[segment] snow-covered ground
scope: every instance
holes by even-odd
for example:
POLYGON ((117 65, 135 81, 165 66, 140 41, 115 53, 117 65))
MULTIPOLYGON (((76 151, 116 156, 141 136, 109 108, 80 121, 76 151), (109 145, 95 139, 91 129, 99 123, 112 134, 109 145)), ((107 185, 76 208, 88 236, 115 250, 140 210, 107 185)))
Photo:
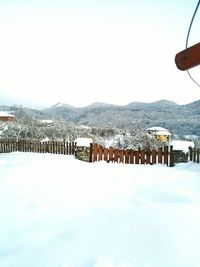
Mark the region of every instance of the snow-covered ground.
POLYGON ((108 164, 104 162, 88 163, 75 160, 73 156, 25 153, 16 152, 8 154, 0 154, 0 266, 5 267, 200 267, 200 261, 199 251, 200 245, 200 164, 187 163, 178 165, 172 168, 161 165, 148 166, 119 164, 113 163, 108 164))

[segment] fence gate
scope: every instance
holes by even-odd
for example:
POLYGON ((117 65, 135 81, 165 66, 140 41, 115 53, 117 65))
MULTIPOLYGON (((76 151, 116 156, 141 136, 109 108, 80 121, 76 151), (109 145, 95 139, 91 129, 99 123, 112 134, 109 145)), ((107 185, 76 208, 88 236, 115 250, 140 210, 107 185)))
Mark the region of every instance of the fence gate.
POLYGON ((115 149, 111 147, 110 148, 106 148, 102 146, 95 143, 94 144, 90 144, 90 155, 89 160, 90 162, 94 162, 103 160, 107 162, 112 162, 130 164, 155 164, 159 163, 161 164, 165 164, 168 166, 173 166, 173 156, 172 154, 173 148, 171 145, 170 147, 166 146, 158 148, 158 150, 153 150, 147 149, 143 150, 139 149, 138 150, 128 149, 115 149))

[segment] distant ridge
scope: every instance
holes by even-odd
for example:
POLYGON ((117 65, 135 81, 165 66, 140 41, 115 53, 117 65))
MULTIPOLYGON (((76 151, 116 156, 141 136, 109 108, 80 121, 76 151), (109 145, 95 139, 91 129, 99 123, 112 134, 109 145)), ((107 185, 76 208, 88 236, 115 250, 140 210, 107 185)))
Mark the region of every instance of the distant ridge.
MULTIPOLYGON (((81 108, 95 108, 112 107, 134 107, 132 108, 139 107, 155 106, 159 107, 158 106, 164 107, 165 105, 166 107, 171 106, 178 105, 176 102, 168 100, 167 100, 164 99, 153 102, 142 102, 134 101, 129 103, 125 105, 120 105, 108 103, 102 102, 95 102, 81 108)), ((49 107, 52 108, 65 108, 74 109, 78 109, 78 107, 73 106, 66 103, 59 102, 49 107)))
POLYGON ((176 102, 168 100, 163 99, 161 100, 149 103, 149 105, 164 106, 171 106, 169 105, 173 106, 176 105, 177 107, 178 104, 176 102))
POLYGON ((68 109, 76 108, 68 104, 60 102, 59 102, 54 105, 50 107, 53 108, 70 108, 68 109))
POLYGON ((90 108, 96 108, 111 107, 117 107, 120 105, 116 105, 102 102, 95 102, 85 107, 90 108))

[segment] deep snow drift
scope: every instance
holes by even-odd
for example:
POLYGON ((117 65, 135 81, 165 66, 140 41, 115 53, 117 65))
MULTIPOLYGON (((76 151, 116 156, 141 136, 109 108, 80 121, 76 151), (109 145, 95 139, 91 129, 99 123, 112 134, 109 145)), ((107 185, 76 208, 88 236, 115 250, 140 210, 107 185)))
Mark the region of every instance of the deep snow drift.
POLYGON ((94 163, 87 163, 76 160, 71 156, 23 153, 16 152, 8 154, 0 154, 0 266, 5 267, 156 267, 200 267, 199 249, 200 245, 200 164, 187 163, 178 165, 172 168, 161 165, 148 166, 119 164, 102 162, 94 163))

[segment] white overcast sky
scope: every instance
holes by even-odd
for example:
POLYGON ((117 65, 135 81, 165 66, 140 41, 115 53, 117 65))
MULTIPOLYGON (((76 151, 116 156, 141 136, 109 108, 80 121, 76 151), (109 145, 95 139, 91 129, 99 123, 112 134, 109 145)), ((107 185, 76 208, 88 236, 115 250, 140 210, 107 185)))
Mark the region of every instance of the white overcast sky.
MULTIPOLYGON (((0 104, 19 104, 32 107, 43 107, 52 105, 58 102, 63 102, 75 106, 85 106, 94 102, 99 101, 108 103, 125 105, 133 101, 153 102, 162 99, 172 100, 180 104, 188 103, 200 99, 200 88, 192 82, 186 72, 182 72, 177 69, 174 62, 175 54, 185 48, 185 40, 190 21, 197 3, 197 0, 170 0, 166 1, 154 0, 88 0, 84 1, 44 0, 27 1, 23 0, 0 0, 0 104)), ((200 10, 195 19, 191 34, 189 46, 200 41, 199 26, 200 10)), ((200 83, 200 67, 190 70, 195 79, 200 83)))

